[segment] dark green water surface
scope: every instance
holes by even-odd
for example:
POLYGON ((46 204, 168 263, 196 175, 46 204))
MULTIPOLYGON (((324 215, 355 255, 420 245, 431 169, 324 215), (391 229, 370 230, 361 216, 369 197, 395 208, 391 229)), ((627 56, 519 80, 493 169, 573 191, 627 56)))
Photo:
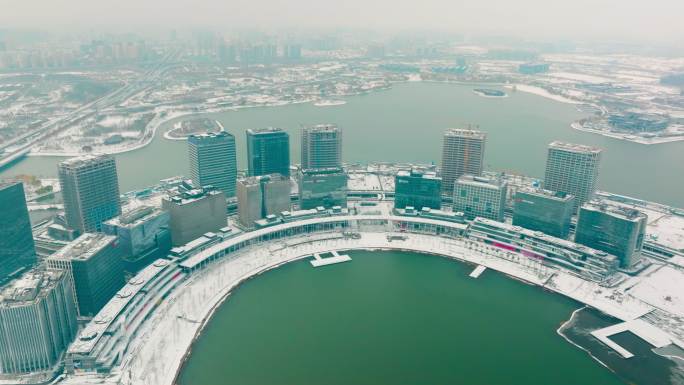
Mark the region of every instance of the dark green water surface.
POLYGON ((434 256, 394 251, 357 251, 351 253, 352 262, 315 269, 306 261, 295 262, 246 282, 220 307, 195 345, 179 379, 180 385, 249 384, 259 385, 382 384, 542 385, 623 385, 615 374, 590 358, 588 354, 565 341, 556 331, 579 304, 488 270, 478 279, 469 278, 470 266, 434 256))

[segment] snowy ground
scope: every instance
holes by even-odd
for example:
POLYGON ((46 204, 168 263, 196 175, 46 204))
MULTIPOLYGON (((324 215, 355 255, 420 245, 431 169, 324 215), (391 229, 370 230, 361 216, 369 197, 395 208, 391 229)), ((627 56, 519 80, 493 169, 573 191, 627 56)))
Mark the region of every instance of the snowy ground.
MULTIPOLYGON (((340 233, 319 234, 277 241, 252 247, 228 259, 222 260, 197 273, 174 292, 159 308, 132 344, 131 353, 124 358, 119 370, 106 377, 95 375, 76 376, 67 379, 64 384, 85 384, 89 383, 171 385, 192 343, 215 309, 237 285, 244 280, 287 262, 310 256, 314 253, 351 249, 402 249, 436 254, 484 266, 504 273, 533 284, 540 285, 589 305, 624 321, 636 319, 656 308, 647 302, 656 302, 653 297, 662 297, 667 290, 677 292, 678 284, 667 285, 653 293, 649 292, 650 285, 657 285, 658 275, 649 276, 642 289, 639 288, 640 279, 629 280, 617 288, 607 289, 554 269, 546 268, 533 260, 517 255, 486 248, 481 244, 458 239, 451 239, 428 235, 409 234, 406 241, 388 241, 387 232, 367 232, 359 239, 339 238, 340 233), (626 292, 633 287, 637 289, 636 296, 626 292)), ((666 276, 673 280, 684 278, 681 272, 667 273, 680 276, 666 276)), ((678 306, 670 310, 680 312, 682 308, 678 306)), ((657 274, 658 269, 648 270, 657 274)))

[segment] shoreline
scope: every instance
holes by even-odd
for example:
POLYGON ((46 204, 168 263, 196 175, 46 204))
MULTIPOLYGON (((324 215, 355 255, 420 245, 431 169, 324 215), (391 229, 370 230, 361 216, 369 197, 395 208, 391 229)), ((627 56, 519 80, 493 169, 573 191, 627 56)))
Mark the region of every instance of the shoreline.
POLYGON ((615 373, 616 372, 605 363, 595 356, 594 356, 590 350, 576 343, 566 336, 563 332, 566 328, 570 327, 576 316, 579 312, 591 308, 587 305, 585 305, 577 309, 572 312, 570 318, 563 323, 561 325, 556 331, 557 334, 565 339, 569 343, 576 347, 585 352, 593 359, 606 368, 615 373))
MULTIPOLYGON (((161 118, 157 111, 154 118, 150 121, 146 127, 144 135, 150 132, 149 137, 145 137, 142 141, 130 147, 126 147, 126 148, 103 152, 104 153, 110 155, 122 154, 123 153, 135 151, 146 147, 151 144, 155 137, 160 126, 172 118, 161 118), (151 132, 147 129, 151 126, 151 132)), ((88 152, 34 152, 30 151, 27 155, 29 157, 75 157, 88 154, 88 152)), ((92 151, 96 153, 100 151, 92 151)))
POLYGON ((186 363, 190 356, 197 340, 198 340, 218 309, 227 301, 236 289, 249 280, 257 278, 261 275, 269 271, 277 269, 287 264, 301 260, 311 256, 303 255, 293 259, 287 260, 272 266, 266 267, 251 275, 249 275, 241 279, 229 288, 229 289, 221 298, 221 299, 212 306, 210 312, 200 321, 200 325, 192 339, 191 343, 186 350, 178 367, 175 373, 171 384, 177 385, 180 374, 184 368, 186 363))
POLYGON ((644 145, 654 145, 684 141, 684 135, 670 138, 655 138, 652 140, 630 134, 624 134, 601 130, 597 130, 584 127, 577 121, 570 124, 570 127, 578 131, 600 135, 602 136, 644 145), (625 136, 635 136, 631 138, 625 136))
MULTIPOLYGON (((319 99, 314 98, 306 100, 291 102, 285 101, 260 105, 253 105, 209 108, 203 111, 190 111, 182 109, 175 110, 171 109, 163 109, 171 112, 163 118, 158 117, 161 111, 156 112, 155 116, 148 126, 154 124, 151 130, 151 135, 142 141, 129 147, 112 150, 101 150, 92 152, 114 155, 140 150, 152 143, 157 135, 157 131, 161 125, 178 118, 187 116, 238 111, 245 108, 274 107, 310 103, 317 107, 324 107, 339 106, 347 104, 348 100, 339 100, 339 103, 318 106, 319 99)), ((511 90, 519 91, 543 97, 547 99, 566 104, 583 105, 589 105, 589 103, 574 100, 564 96, 553 94, 543 88, 538 86, 519 83, 494 83, 470 81, 448 80, 413 80, 409 79, 404 81, 389 82, 389 88, 394 84, 405 84, 419 82, 442 84, 453 84, 465 86, 483 86, 490 85, 499 86, 511 90)), ((571 122, 571 128, 580 131, 620 140, 647 145, 670 143, 684 141, 684 136, 651 140, 640 138, 627 138, 622 134, 589 129, 581 127, 577 122, 571 122)), ((31 152, 25 156, 32 157, 74 157, 87 154, 87 152, 80 151, 72 152, 31 152)), ((337 96, 342 99, 386 90, 388 86, 375 89, 365 90, 354 93, 337 96)), ((504 98, 511 97, 510 93, 500 96, 486 95, 473 90, 476 95, 485 98, 504 98)), ((187 139, 187 137, 173 137, 168 134, 172 129, 164 132, 163 139, 179 141, 187 139)), ((145 135, 149 132, 146 128, 145 135)))
MULTIPOLYGON (((521 282, 580 303, 605 315, 620 320, 631 319, 648 310, 651 305, 632 303, 628 306, 596 292, 599 285, 559 270, 539 270, 533 266, 519 264, 517 256, 458 238, 448 238, 427 234, 411 233, 407 240, 396 243, 388 240, 385 231, 368 230, 359 239, 339 238, 338 232, 321 232, 314 240, 305 235, 261 243, 233 256, 216 260, 190 276, 188 280, 175 290, 148 321, 131 345, 121 364, 113 373, 112 381, 119 380, 131 384, 162 385, 178 384, 178 379, 189 358, 196 343, 220 305, 226 301, 234 290, 247 280, 291 262, 306 258, 315 253, 356 250, 396 250, 442 257, 470 265, 481 265, 521 282), (171 334, 163 332, 172 328, 178 332, 171 334), (182 314, 184 319, 177 319, 177 314, 182 314)), ((64 384, 80 384, 89 379, 100 378, 94 372, 68 378, 64 384)), ((672 343, 681 344, 675 338, 672 343)), ((110 385, 116 382, 104 381, 110 385)))
POLYGON ((564 96, 553 94, 541 87, 527 84, 515 83, 517 84, 507 84, 503 85, 504 88, 527 93, 539 96, 556 101, 561 103, 570 104, 580 105, 585 103, 568 98, 564 96))
MULTIPOLYGON (((259 105, 252 105, 209 108, 203 111, 192 111, 181 108, 175 109, 165 109, 156 112, 156 116, 147 126, 153 125, 150 136, 138 143, 129 147, 113 150, 97 151, 93 152, 115 155, 142 149, 149 145, 156 138, 158 129, 163 125, 175 119, 188 116, 238 111, 246 108, 275 107, 309 103, 317 107, 330 107, 314 105, 318 99, 313 98, 306 100, 291 102, 282 102, 259 105), (168 112, 168 116, 161 118, 160 112, 168 112)), ((463 81, 451 81, 421 80, 419 82, 442 84, 452 84, 464 86, 473 86, 494 85, 510 89, 514 86, 520 91, 530 93, 562 103, 577 104, 581 103, 551 94, 539 87, 520 84, 475 82, 463 81), (532 88, 542 90, 543 92, 531 90, 532 88)), ((51 152, 29 152, 26 156, 33 157, 74 157, 88 154, 82 151, 72 152, 51 152)), ((383 91, 390 88, 392 84, 402 84, 415 83, 416 81, 405 80, 407 81, 390 82, 390 87, 384 87, 338 96, 343 99, 383 91)), ((487 98, 502 98, 511 97, 508 93, 504 96, 494 96, 480 95, 474 92, 479 96, 487 98)), ((169 140, 184 140, 187 138, 175 138, 167 136, 168 130, 164 133, 163 138, 169 140)), ((344 104, 336 104, 337 107, 348 103, 344 100, 344 104)))
MULTIPOLYGON (((311 257, 308 252, 263 268, 249 276, 244 277, 229 287, 227 291, 212 305, 209 313, 204 316, 199 327, 195 332, 192 339, 176 369, 171 385, 179 385, 178 380, 190 357, 197 341, 217 311, 243 283, 253 278, 257 278, 262 274, 279 268, 290 263, 311 257)), ((575 343, 561 332, 573 321, 576 314, 585 309, 593 309, 607 316, 614 317, 599 309, 568 295, 557 289, 528 279, 522 275, 516 275, 510 272, 500 270, 492 266, 486 266, 490 269, 505 276, 505 277, 530 286, 538 287, 547 292, 554 295, 560 295, 570 300, 580 302, 582 306, 572 312, 571 317, 567 320, 556 330, 557 334, 572 345, 584 351, 594 360, 613 373, 618 374, 614 370, 595 356, 587 349, 575 343)), ((381 251, 397 251, 427 255, 449 259, 457 263, 461 263, 469 267, 478 266, 480 263, 451 254, 406 247, 385 245, 376 247, 369 246, 347 247, 334 248, 328 251, 335 250, 340 253, 349 251, 362 250, 374 252, 381 251)), ((477 250, 465 249, 474 254, 479 254, 477 250)), ((485 261, 480 261, 482 265, 486 265, 485 261)))

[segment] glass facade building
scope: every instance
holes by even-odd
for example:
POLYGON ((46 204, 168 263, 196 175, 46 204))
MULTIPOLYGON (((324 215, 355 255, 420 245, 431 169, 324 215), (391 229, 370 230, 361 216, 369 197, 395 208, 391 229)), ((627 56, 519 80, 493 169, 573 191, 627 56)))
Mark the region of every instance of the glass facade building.
POLYGON ((541 189, 524 189, 516 192, 513 202, 513 225, 520 226, 532 230, 540 231, 552 236, 562 238, 567 238, 569 234, 571 219, 574 212, 574 197, 569 194, 541 189))
POLYGON ((188 152, 190 163, 190 172, 193 183, 196 187, 212 186, 224 192, 227 198, 235 195, 237 172, 236 146, 234 136, 227 132, 223 132, 200 135, 192 135, 188 137, 188 152))
POLYGON ((36 261, 36 253, 30 220, 24 193, 23 184, 19 182, 0 182, 0 285, 10 279, 29 269, 36 261))
POLYGON ((116 236, 124 257, 124 266, 127 272, 133 273, 158 258, 166 256, 171 248, 170 214, 160 209, 148 206, 141 206, 103 223, 103 233, 116 236))
POLYGON ((339 168, 330 168, 328 169, 320 169, 304 170, 300 172, 299 179, 299 203, 301 209, 308 209, 315 208, 320 206, 328 208, 335 206, 347 207, 347 176, 343 169, 339 168))
POLYGON ((419 210, 425 207, 432 209, 441 209, 441 187, 442 179, 436 176, 435 172, 425 172, 415 169, 410 171, 399 171, 395 177, 395 197, 394 208, 405 208, 409 206, 413 207, 419 210))
POLYGON ((289 135, 281 129, 277 128, 265 128, 263 129, 251 129, 247 130, 247 140, 248 170, 249 176, 257 176, 277 173, 289 177, 290 171, 289 135))
POLYGON ((82 233, 101 231, 101 223, 120 214, 121 210, 116 162, 113 157, 108 155, 87 155, 82 157, 73 158, 60 163, 58 167, 59 177, 64 203, 66 223, 69 227, 82 233))
POLYGON ((50 268, 64 270, 72 281, 78 311, 80 316, 89 317, 94 316, 114 295, 124 284, 123 259, 123 253, 118 244, 117 237, 100 233, 85 233, 54 254, 47 258, 47 263, 50 268))
POLYGON ((575 236, 575 242, 618 256, 621 268, 630 268, 640 260, 644 239, 645 230, 647 225, 647 216, 643 213, 634 209, 610 205, 598 202, 590 202, 581 207, 576 227, 575 236))

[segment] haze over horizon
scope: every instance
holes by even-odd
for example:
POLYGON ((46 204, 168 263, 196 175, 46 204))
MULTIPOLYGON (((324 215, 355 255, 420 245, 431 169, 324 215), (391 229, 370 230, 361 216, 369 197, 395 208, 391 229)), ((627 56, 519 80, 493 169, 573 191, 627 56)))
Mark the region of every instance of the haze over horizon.
POLYGON ((210 0, 161 0, 102 2, 71 0, 41 3, 38 10, 35 3, 15 0, 0 0, 0 27, 7 29, 14 28, 68 31, 66 30, 101 28, 132 32, 137 30, 187 28, 203 27, 220 30, 239 28, 266 30, 277 28, 359 28, 373 30, 405 30, 418 29, 439 30, 478 34, 494 33, 529 38, 605 39, 631 41, 653 41, 678 44, 684 39, 684 27, 681 23, 681 17, 684 13, 684 1, 670 0, 655 0, 648 2, 609 0, 579 0, 563 2, 553 2, 541 0, 522 0, 518 1, 496 0, 450 2, 445 0, 425 0, 419 4, 408 2, 348 0, 344 2, 297 0, 282 2, 267 0, 236 0, 220 4, 210 0))

